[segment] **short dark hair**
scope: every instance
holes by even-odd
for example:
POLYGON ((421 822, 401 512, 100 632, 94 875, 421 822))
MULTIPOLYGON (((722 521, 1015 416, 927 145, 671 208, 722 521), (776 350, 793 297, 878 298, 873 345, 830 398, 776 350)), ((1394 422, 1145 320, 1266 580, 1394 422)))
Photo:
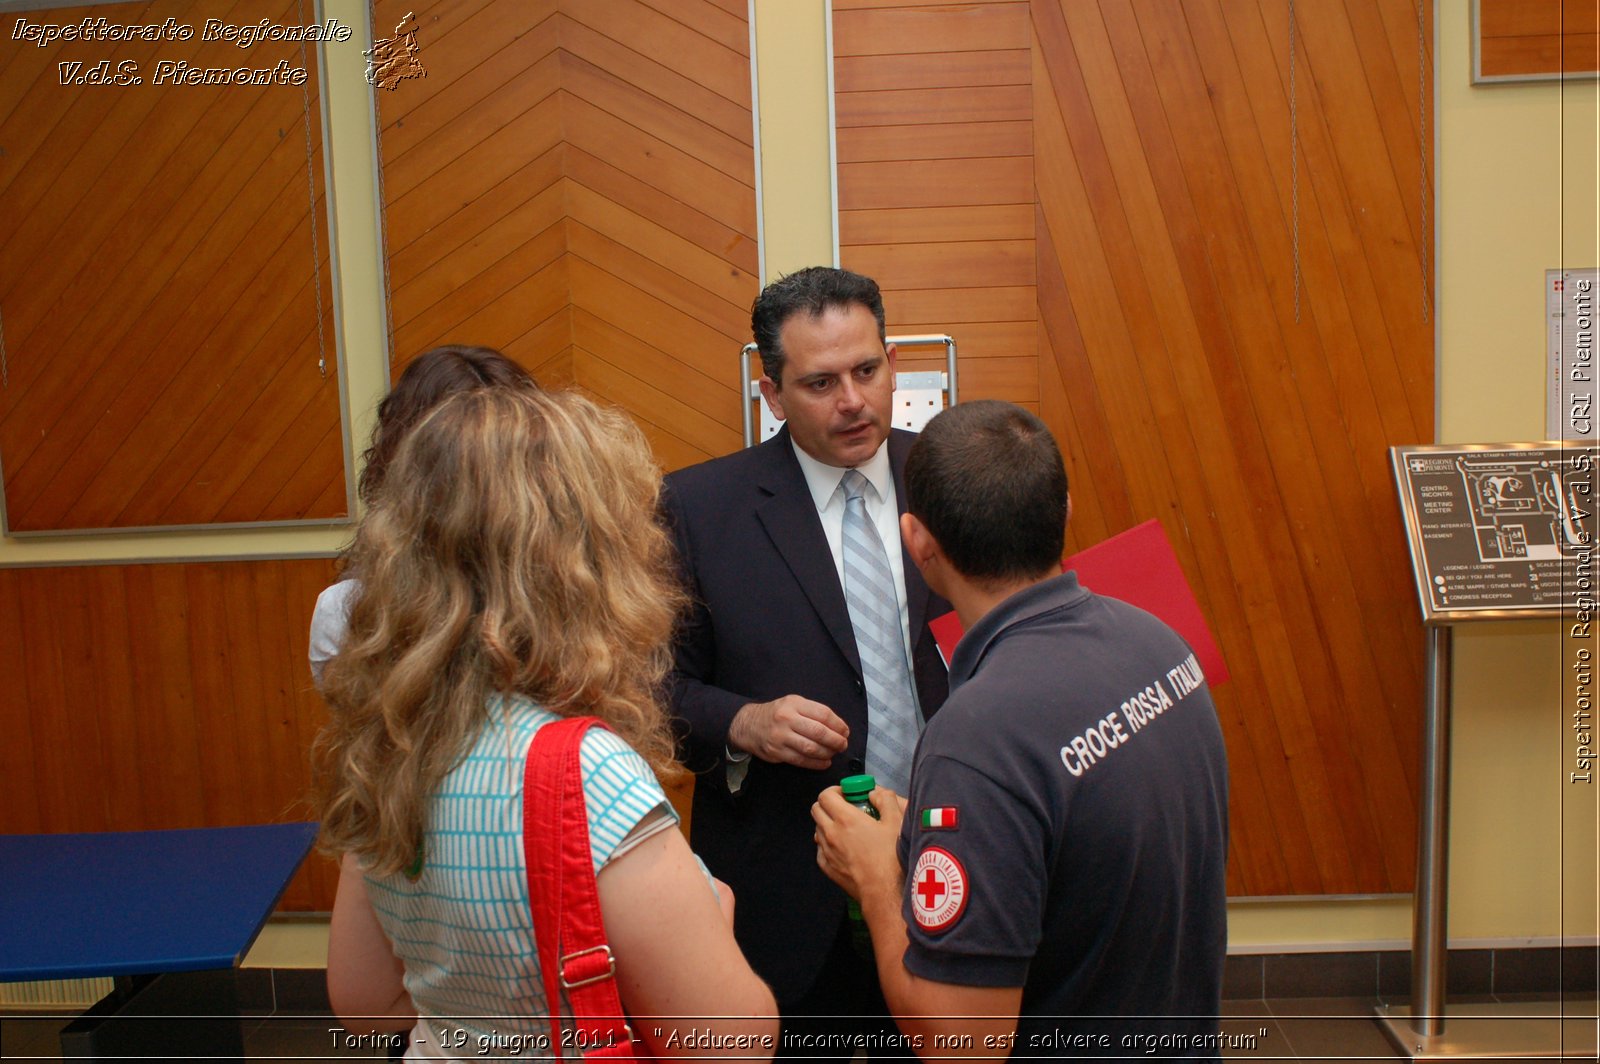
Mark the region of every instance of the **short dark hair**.
POLYGON ((871 311, 877 323, 880 342, 885 338, 885 312, 878 284, 869 277, 838 268, 817 266, 805 268, 782 277, 766 286, 752 305, 752 330, 765 374, 779 389, 785 357, 781 345, 780 333, 785 323, 797 313, 804 312, 814 319, 828 309, 859 304, 871 311))
POLYGON ((370 444, 363 455, 363 468, 358 481, 358 496, 369 505, 382 485, 389 464, 405 436, 428 413, 450 395, 484 388, 507 387, 538 389, 538 384, 527 370, 493 348, 449 344, 431 349, 408 363, 397 382, 378 406, 377 421, 370 444))
POLYGON ((1041 419, 1014 404, 993 400, 973 400, 947 409, 929 421, 910 450, 905 469, 908 510, 926 527, 956 570, 969 579, 986 582, 1036 577, 1060 565, 1068 516, 1068 480, 1059 448, 1041 419))

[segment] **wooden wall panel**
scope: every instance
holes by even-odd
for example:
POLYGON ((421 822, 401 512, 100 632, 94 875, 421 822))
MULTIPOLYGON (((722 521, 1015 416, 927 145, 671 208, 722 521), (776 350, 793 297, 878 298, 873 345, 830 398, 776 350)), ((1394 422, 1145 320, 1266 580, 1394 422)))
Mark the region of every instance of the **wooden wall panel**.
POLYGON ((378 95, 395 370, 442 341, 496 345, 548 383, 575 385, 628 410, 639 421, 664 467, 676 468, 738 447, 737 353, 748 335, 748 308, 757 291, 754 167, 746 9, 742 3, 557 0, 534 4, 487 0, 469 5, 379 3, 376 24, 386 26, 416 9, 419 55, 429 73, 378 95))
POLYGON ((1600 9, 1590 0, 1474 0, 1477 6, 1476 18, 1477 50, 1476 77, 1490 80, 1501 79, 1557 78, 1566 75, 1593 76, 1600 68, 1600 9))
POLYGON ((232 41, 203 41, 204 19, 293 26, 301 8, 281 0, 248 0, 228 7, 164 0, 153 4, 50 9, 0 17, 5 58, 0 111, 0 316, 6 359, 0 382, 0 453, 8 530, 32 532, 329 518, 346 513, 315 44, 260 40, 245 51, 232 41), (173 21, 194 31, 189 40, 37 43, 12 38, 19 18, 38 24, 76 23, 88 15, 141 26, 173 21), (161 62, 182 62, 194 68, 306 69, 306 84, 172 84, 161 62), (104 61, 97 76, 127 79, 121 85, 77 84, 104 61))
MULTIPOLYGON (((835 4, 834 31, 841 265, 876 277, 883 289, 890 333, 947 333, 957 338, 962 398, 1003 398, 1037 410, 1040 400, 1036 353, 1035 250, 1030 29, 1026 3, 1004 2, 954 6, 835 4)), ((901 371, 943 369, 943 350, 902 350, 901 371)))
MULTIPOLYGON (((309 747, 327 712, 312 686, 307 659, 309 618, 317 595, 335 576, 331 559, 307 560, 0 569, 0 670, 7 691, 0 703, 0 726, 10 738, 0 753, 0 833, 75 832, 220 826, 309 819, 309 747)), ((331 862, 314 855, 289 887, 282 908, 326 912, 331 906, 336 875, 331 862)))
POLYGON ((1293 92, 1287 7, 1200 0, 951 5, 900 0, 835 0, 842 260, 879 278, 893 323, 952 333, 960 343, 962 396, 999 395, 1038 408, 1067 450, 1075 504, 1068 549, 1096 542, 1153 516, 1161 519, 1228 658, 1233 679, 1216 693, 1231 756, 1234 847, 1229 891, 1245 895, 1409 891, 1413 872, 1421 638, 1385 449, 1391 444, 1432 440, 1432 331, 1427 252, 1431 173, 1426 156, 1431 13, 1399 0, 1299 5, 1293 92), (959 89, 976 101, 1028 101, 1027 114, 938 136, 959 89), (1029 53, 1025 71, 1017 63, 1019 25, 1029 53), (1292 121, 1300 158, 1290 158, 1292 121))

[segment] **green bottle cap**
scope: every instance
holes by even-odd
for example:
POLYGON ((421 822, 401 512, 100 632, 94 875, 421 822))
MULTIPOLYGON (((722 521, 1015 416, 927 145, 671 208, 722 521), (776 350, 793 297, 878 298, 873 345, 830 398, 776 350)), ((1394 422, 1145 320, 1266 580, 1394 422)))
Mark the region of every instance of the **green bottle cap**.
POLYGON ((847 776, 840 781, 841 790, 846 800, 853 803, 863 803, 867 802, 867 797, 876 786, 875 776, 869 774, 847 776))

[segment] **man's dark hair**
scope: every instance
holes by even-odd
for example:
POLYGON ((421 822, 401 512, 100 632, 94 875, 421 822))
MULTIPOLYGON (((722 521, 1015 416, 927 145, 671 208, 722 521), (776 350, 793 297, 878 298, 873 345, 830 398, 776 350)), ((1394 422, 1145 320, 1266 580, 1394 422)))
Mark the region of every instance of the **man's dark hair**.
POLYGON ((445 345, 430 350, 411 361, 386 397, 379 403, 372 441, 363 456, 363 468, 358 481, 358 496, 370 505, 383 481, 390 461, 410 429, 445 398, 458 393, 485 388, 508 387, 539 389, 536 380, 521 366, 492 348, 462 345, 445 345))
POLYGON ((956 570, 973 581, 990 582, 1036 577, 1060 565, 1068 513, 1068 481, 1062 457, 1053 437, 1040 418, 1013 404, 992 400, 977 400, 959 404, 938 414, 925 426, 909 453, 905 469, 908 510, 928 529, 956 570))
POLYGON ((830 308, 859 304, 871 311, 877 323, 880 342, 885 336, 885 312, 878 284, 871 278, 838 268, 817 266, 799 270, 769 284, 759 295, 752 306, 752 330, 765 374, 781 389, 784 360, 780 337, 784 324, 797 313, 804 312, 814 319, 830 308))

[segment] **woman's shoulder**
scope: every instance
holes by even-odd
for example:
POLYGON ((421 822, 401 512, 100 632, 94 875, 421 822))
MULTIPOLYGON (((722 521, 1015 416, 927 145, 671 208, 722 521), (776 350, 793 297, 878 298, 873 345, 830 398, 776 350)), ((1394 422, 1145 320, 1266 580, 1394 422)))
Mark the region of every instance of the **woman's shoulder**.
MULTIPOLYGON (((580 748, 580 760, 586 777, 602 772, 625 772, 630 775, 644 775, 654 778, 643 758, 621 737, 600 722, 585 731, 580 748)), ((490 719, 503 721, 504 727, 518 738, 530 742, 539 729, 563 718, 522 695, 496 695, 490 703, 490 719)))
MULTIPOLYGON (((641 823, 653 816, 664 816, 667 823, 676 823, 676 817, 655 774, 644 760, 623 738, 599 724, 586 730, 579 749, 579 761, 593 856, 597 870, 613 856, 641 823)), ((537 730, 562 718, 525 698, 509 696, 491 705, 491 718, 502 718, 517 738, 509 745, 524 756, 537 730)))
POLYGON ((360 580, 352 576, 347 576, 330 585, 319 593, 316 604, 317 613, 337 612, 342 615, 348 614, 351 602, 361 586, 360 580))
POLYGON ((320 682, 322 666, 338 653, 346 631, 350 611, 360 587, 359 581, 353 578, 345 578, 327 587, 318 595, 310 624, 308 651, 314 680, 320 682))

